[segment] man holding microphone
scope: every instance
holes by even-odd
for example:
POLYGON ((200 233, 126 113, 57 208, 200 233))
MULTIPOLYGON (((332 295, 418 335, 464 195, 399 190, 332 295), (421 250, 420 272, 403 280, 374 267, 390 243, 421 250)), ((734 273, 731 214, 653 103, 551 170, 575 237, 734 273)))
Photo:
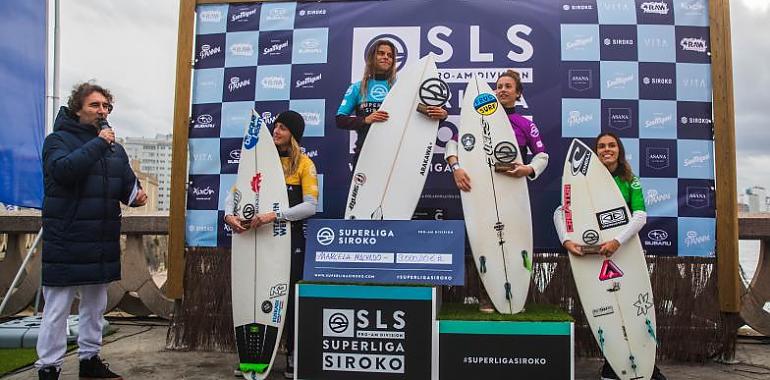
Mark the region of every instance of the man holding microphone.
POLYGON ((79 318, 78 355, 80 360, 79 375, 81 379, 121 379, 98 356, 102 341, 102 317, 106 309, 108 283, 121 279, 120 258, 121 202, 133 207, 145 205, 147 198, 129 164, 127 155, 123 147, 115 142, 115 135, 106 120, 113 108, 111 92, 91 81, 74 86, 66 107, 61 108, 54 123, 54 131, 46 137, 43 148, 44 200, 42 213, 43 225, 42 278, 45 305, 37 348, 39 359, 35 364, 40 379, 58 379, 66 348, 66 331, 67 319, 74 297, 79 293, 79 318))

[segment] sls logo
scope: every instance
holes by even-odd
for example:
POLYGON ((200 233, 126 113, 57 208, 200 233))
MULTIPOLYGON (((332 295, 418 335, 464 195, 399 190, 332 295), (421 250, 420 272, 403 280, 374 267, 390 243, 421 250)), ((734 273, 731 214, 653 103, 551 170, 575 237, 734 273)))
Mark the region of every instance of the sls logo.
POLYGON ((335 238, 335 234, 332 229, 328 227, 324 227, 317 232, 316 237, 318 243, 324 246, 328 246, 333 242, 335 238))
POLYGON ((384 100, 389 90, 388 89, 385 85, 379 84, 374 84, 369 91, 369 94, 374 101, 376 101, 380 102, 384 100))
POLYGON ((350 309, 323 309, 323 336, 336 337, 354 337, 354 329, 352 325, 354 322, 354 310, 350 309))

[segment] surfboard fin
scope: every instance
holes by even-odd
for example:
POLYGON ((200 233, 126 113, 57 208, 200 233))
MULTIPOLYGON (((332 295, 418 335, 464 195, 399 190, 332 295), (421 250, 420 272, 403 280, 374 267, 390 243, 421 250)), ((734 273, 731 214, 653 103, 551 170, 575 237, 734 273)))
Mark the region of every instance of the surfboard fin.
POLYGON ((523 262, 523 266, 530 272, 532 271, 532 261, 531 257, 526 250, 522 250, 521 253, 523 262))
POLYGON ((598 331, 599 340, 600 348, 601 351, 604 352, 604 345, 605 341, 603 328, 602 330, 601 327, 598 331))
POLYGON ((480 273, 484 274, 487 272, 486 263, 486 257, 484 256, 480 256, 479 259, 479 269, 480 273))
POLYGON ((382 206, 379 206, 378 208, 374 210, 374 211, 371 215, 371 219, 374 220, 383 220, 383 215, 382 206))
POLYGON ((510 300, 509 301, 512 299, 512 295, 511 286, 510 282, 506 282, 504 286, 506 294, 506 300, 510 300))
POLYGON ((658 341, 655 333, 655 329, 654 329, 650 320, 651 319, 646 319, 645 323, 646 325, 647 331, 648 333, 656 343, 656 345, 659 345, 659 341, 658 341))

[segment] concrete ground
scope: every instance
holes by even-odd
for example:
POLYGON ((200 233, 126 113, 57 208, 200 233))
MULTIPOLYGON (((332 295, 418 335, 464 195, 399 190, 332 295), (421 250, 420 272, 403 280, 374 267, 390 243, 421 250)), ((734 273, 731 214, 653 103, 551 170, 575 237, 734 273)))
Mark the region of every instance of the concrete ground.
MULTIPOLYGON (((232 374, 236 358, 235 354, 199 352, 178 352, 165 350, 165 344, 167 328, 162 321, 154 322, 123 320, 113 322, 114 326, 119 328, 118 332, 106 338, 101 356, 110 363, 110 368, 127 379, 159 380, 164 379, 187 379, 192 380, 215 379, 235 379, 232 374)), ((685 379, 712 380, 734 379, 739 380, 770 379, 770 340, 750 339, 741 339, 736 350, 736 364, 707 363, 699 364, 668 362, 658 363, 664 374, 671 380, 685 379)), ((597 380, 602 361, 595 359, 577 359, 575 371, 577 380, 597 380)), ((77 354, 73 351, 66 357, 61 380, 77 380, 78 368, 77 354)), ((38 378, 34 368, 26 368, 4 377, 3 380, 27 380, 38 378)), ((269 380, 283 380, 284 357, 279 357, 269 380)))

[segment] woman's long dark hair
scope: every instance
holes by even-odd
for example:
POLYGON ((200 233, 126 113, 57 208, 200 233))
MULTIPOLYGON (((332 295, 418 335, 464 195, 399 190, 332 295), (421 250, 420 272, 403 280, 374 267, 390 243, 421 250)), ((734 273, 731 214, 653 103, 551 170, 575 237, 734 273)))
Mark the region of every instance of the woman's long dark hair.
POLYGON ((632 169, 629 163, 626 159, 626 155, 624 146, 622 142, 618 136, 613 133, 609 132, 603 132, 597 136, 595 143, 594 152, 598 154, 597 147, 598 149, 598 143, 601 138, 607 136, 611 137, 615 140, 617 144, 619 149, 618 158, 618 166, 612 174, 620 176, 623 180, 629 182, 633 182, 634 174, 632 169))
POLYGON ((392 86, 395 81, 396 75, 396 59, 397 51, 395 46, 390 40, 381 39, 372 44, 368 51, 366 53, 366 58, 365 67, 361 83, 360 92, 361 97, 365 99, 368 88, 368 80, 375 78, 376 66, 376 53, 378 48, 382 45, 386 45, 391 48, 393 55, 393 64, 386 75, 389 85, 392 86))

